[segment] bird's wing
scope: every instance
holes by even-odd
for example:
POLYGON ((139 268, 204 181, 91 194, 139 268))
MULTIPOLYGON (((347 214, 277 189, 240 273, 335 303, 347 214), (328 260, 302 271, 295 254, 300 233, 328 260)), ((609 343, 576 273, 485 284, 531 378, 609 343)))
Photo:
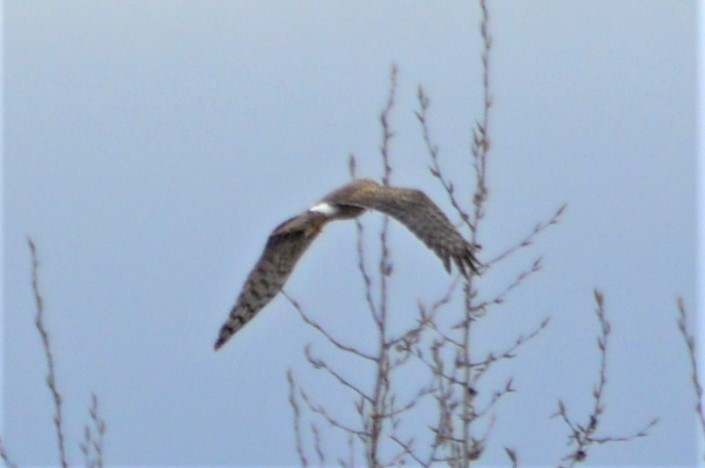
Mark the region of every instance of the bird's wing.
POLYGON ((470 245, 460 234, 445 215, 428 196, 419 190, 402 188, 385 187, 370 181, 363 181, 358 184, 354 183, 328 195, 327 201, 344 205, 357 206, 378 211, 391 216, 403 224, 441 258, 446 269, 450 273, 451 259, 463 275, 467 277, 469 273, 468 269, 478 274, 480 263, 473 254, 470 245))
POLYGON ((239 296, 226 321, 222 326, 214 346, 216 350, 224 344, 239 330, 253 318, 255 314, 268 304, 281 289, 293 270, 298 260, 319 233, 325 221, 325 216, 314 213, 306 212, 282 223, 270 234, 262 255, 248 277, 239 296))

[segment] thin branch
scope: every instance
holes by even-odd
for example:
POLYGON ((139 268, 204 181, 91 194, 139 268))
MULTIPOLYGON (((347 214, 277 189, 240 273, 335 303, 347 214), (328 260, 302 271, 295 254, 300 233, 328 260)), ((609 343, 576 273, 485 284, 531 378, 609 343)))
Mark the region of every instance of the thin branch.
POLYGON ((436 316, 441 309, 450 302, 453 293, 459 283, 460 275, 457 275, 454 280, 447 289, 445 294, 434 302, 428 310, 419 300, 418 306, 419 314, 419 318, 415 327, 408 330, 396 338, 390 339, 387 343, 387 347, 397 347, 397 350, 402 351, 411 352, 413 347, 420 343, 422 332, 426 329, 432 329, 443 336, 443 332, 440 330, 435 322, 436 316))
MULTIPOLYGON (((470 307, 471 312, 475 312, 471 315, 468 316, 463 320, 468 321, 472 321, 476 319, 478 315, 483 314, 490 305, 499 305, 505 302, 507 295, 521 285, 527 278, 540 271, 542 267, 542 256, 534 260, 531 266, 519 273, 514 280, 510 283, 500 292, 491 299, 479 303, 470 307)), ((466 325, 462 322, 455 325, 454 328, 460 328, 466 325)))
POLYGON ((471 152, 473 156, 476 176, 476 189, 473 196, 474 214, 473 242, 475 240, 477 224, 484 216, 484 207, 489 192, 486 184, 487 180, 487 158, 490 148, 489 123, 490 111, 492 107, 492 100, 490 88, 490 57, 492 42, 489 30, 489 11, 485 0, 480 0, 481 14, 480 31, 483 44, 483 48, 481 56, 482 68, 483 96, 483 112, 481 118, 472 130, 472 139, 471 152))
MULTIPOLYGON (((103 450, 104 438, 106 430, 106 424, 100 415, 99 410, 98 399, 94 392, 91 396, 91 405, 89 409, 89 413, 93 428, 94 435, 92 438, 92 451, 94 455, 89 466, 97 468, 102 468, 104 464, 104 455, 103 450)), ((89 426, 86 426, 86 429, 90 430, 89 426)))
POLYGON ((397 407, 390 411, 386 413, 380 414, 380 417, 385 418, 392 418, 402 414, 410 410, 415 407, 424 396, 432 393, 434 389, 431 387, 422 387, 412 399, 405 404, 397 407))
POLYGON ((355 156, 351 153, 348 157, 348 166, 349 174, 353 180, 355 180, 357 175, 356 172, 356 167, 357 165, 355 156))
MULTIPOLYGON (((475 189, 472 199, 474 210, 471 225, 471 245, 478 245, 480 221, 484 218, 485 206, 488 197, 487 178, 487 160, 490 148, 489 125, 489 120, 492 103, 490 88, 490 67, 491 37, 489 31, 489 12, 485 0, 480 0, 481 13, 480 30, 483 48, 481 54, 483 90, 483 108, 481 120, 477 122, 472 131, 471 153, 473 158, 476 178, 475 189)), ((462 351, 456 358, 456 366, 460 363, 464 390, 460 412, 462 427, 462 450, 454 455, 461 457, 459 462, 453 462, 454 465, 469 465, 477 451, 477 447, 472 441, 472 415, 475 411, 475 399, 476 395, 473 369, 469 365, 472 361, 472 347, 471 342, 473 317, 477 311, 473 304, 476 293, 474 289, 474 275, 471 275, 464 285, 464 325, 462 329, 462 351)))
POLYGON ((289 390, 289 402, 294 414, 294 422, 293 420, 296 443, 296 451, 302 466, 306 467, 309 463, 304 451, 303 446, 301 424, 301 412, 296 396, 297 386, 291 370, 290 368, 287 372, 287 378, 289 390))
POLYGON ((105 421, 100 417, 97 396, 92 393, 91 400, 91 405, 89 408, 89 413, 92 425, 85 424, 84 429, 84 438, 83 442, 79 443, 79 447, 84 456, 85 465, 90 468, 102 468, 104 463, 103 460, 103 444, 106 427, 105 421))
POLYGON ((623 436, 594 437, 592 437, 589 440, 597 444, 602 444, 616 442, 628 442, 634 440, 634 439, 648 436, 648 431, 652 428, 659 422, 660 418, 654 418, 646 424, 640 429, 629 435, 623 436))
POLYGON ((570 430, 569 445, 574 445, 574 449, 562 459, 570 467, 587 459, 589 447, 594 444, 602 444, 616 442, 625 442, 648 435, 647 432, 658 422, 658 418, 652 420, 640 430, 629 436, 604 436, 598 437, 594 435, 598 430, 603 412, 605 407, 603 398, 607 380, 607 362, 609 339, 611 331, 611 327, 606 317, 603 293, 596 289, 594 295, 596 306, 595 313, 600 325, 600 331, 597 342, 600 358, 600 362, 598 374, 598 382, 592 390, 593 408, 586 424, 580 424, 572 420, 568 415, 566 407, 562 401, 558 400, 558 410, 553 417, 560 417, 570 430))
POLYGON ((390 75, 390 81, 389 92, 387 102, 380 116, 380 121, 382 129, 382 142, 380 148, 380 152, 382 157, 383 167, 383 174, 382 181, 384 186, 389 186, 392 169, 389 160, 389 145, 394 134, 389 123, 389 118, 395 104, 398 70, 396 64, 393 64, 390 75))
POLYGON ((504 387, 499 390, 494 392, 489 402, 481 409, 476 412, 473 416, 474 420, 475 419, 481 418, 487 415, 494 406, 504 397, 508 394, 516 391, 513 385, 513 379, 509 378, 504 387))
POLYGON ((27 241, 30 249, 31 257, 32 279, 32 287, 37 310, 35 320, 35 325, 40 335, 48 368, 46 382, 52 396, 55 411, 53 419, 58 443, 60 463, 63 468, 68 467, 66 456, 65 445, 62 410, 62 397, 57 385, 54 360, 54 356, 50 344, 50 339, 48 331, 44 322, 45 311, 42 297, 40 293, 38 274, 38 262, 35 244, 28 236, 27 241))
POLYGON ((367 395, 360 389, 345 378, 339 373, 330 367, 326 362, 321 359, 316 357, 311 354, 311 346, 307 345, 305 349, 305 355, 310 364, 315 368, 324 370, 341 384, 351 390, 359 396, 371 403, 373 402, 373 398, 367 395))
MULTIPOLYGON (((460 281, 460 277, 459 273, 454 279, 447 289, 445 294, 438 299, 428 308, 420 301, 418 304, 419 317, 417 327, 406 333, 415 335, 414 344, 419 344, 421 332, 426 328, 431 329, 445 340, 451 342, 457 346, 461 346, 461 344, 446 334, 437 324, 436 318, 440 310, 450 303, 452 296, 460 281)), ((398 340, 404 341, 406 337, 402 335, 398 340)), ((422 352, 417 346, 417 353, 422 352)))
POLYGON ((311 430, 314 437, 314 443, 315 451, 317 455, 319 463, 319 466, 325 466, 326 464, 325 459, 325 455, 322 447, 321 438, 320 432, 317 426, 313 422, 311 425, 311 430))
POLYGON ((372 294, 372 280, 367 268, 365 261, 364 227, 364 226, 357 218, 355 222, 357 234, 357 247, 358 269, 362 277, 365 291, 365 298, 370 312, 376 324, 379 325, 381 319, 372 294))
POLYGON ((550 317, 546 317, 535 329, 528 334, 521 334, 510 347, 499 353, 500 354, 491 353, 482 361, 475 363, 471 363, 470 366, 476 368, 476 379, 478 379, 489 369, 492 364, 501 360, 512 359, 516 356, 516 351, 522 346, 537 336, 546 329, 550 321, 550 317))
POLYGON ((432 164, 429 169, 433 177, 437 178, 447 195, 452 206, 460 218, 462 223, 466 225, 473 232, 474 227, 466 210, 463 208, 455 195, 455 188, 453 183, 450 179, 446 177, 441 168, 439 157, 439 146, 433 141, 428 124, 428 110, 430 106, 430 101, 424 92, 423 87, 419 86, 417 94, 420 110, 415 112, 417 119, 421 125, 423 137, 427 151, 431 158, 432 164))
POLYGON ((294 307, 306 324, 312 327, 325 337, 328 341, 340 350, 353 354, 371 361, 375 362, 376 358, 359 350, 359 349, 353 347, 345 344, 335 338, 328 332, 317 322, 309 317, 303 310, 299 303, 283 290, 281 292, 283 295, 294 307))
POLYGON ((302 399, 309 409, 325 419, 330 425, 339 429, 349 434, 353 434, 364 440, 369 438, 370 434, 366 432, 355 429, 341 423, 335 418, 331 416, 323 406, 314 403, 308 396, 303 389, 299 387, 299 393, 302 399))
POLYGON ((420 466, 426 467, 430 465, 418 457, 415 453, 412 446, 413 442, 413 438, 410 442, 404 442, 396 436, 390 436, 391 440, 398 444, 402 449, 404 454, 410 457, 420 466))
POLYGON ((695 339, 693 335, 689 330, 688 325, 688 314, 682 298, 678 296, 677 301, 677 305, 679 312, 679 317, 677 321, 678 328, 682 337, 686 345, 691 367, 691 379, 695 392, 695 410, 701 430, 701 436, 705 438, 705 415, 703 411, 703 388, 698 370, 698 364, 695 339))
POLYGON ((519 466, 518 463, 518 457, 515 450, 507 447, 505 447, 505 452, 512 463, 512 468, 516 468, 519 466))
MULTIPOLYGON (((387 332, 388 292, 387 277, 392 274, 392 267, 388 242, 388 235, 389 217, 385 215, 379 235, 381 250, 379 261, 379 292, 378 313, 376 317, 378 353, 376 359, 376 373, 373 393, 371 401, 371 413, 368 418, 366 427, 370 435, 367 447, 367 461, 370 466, 380 466, 380 458, 379 451, 382 441, 384 415, 387 411, 390 385, 390 362, 387 332)), ((380 116, 380 120, 382 128, 382 142, 380 148, 380 153, 384 168, 382 182, 385 187, 390 185, 392 168, 390 164, 389 149, 391 140, 394 134, 389 124, 389 118, 394 107, 397 84, 397 67, 393 64, 390 77, 389 93, 387 103, 380 116)), ((363 232, 359 227, 357 233, 363 232)))
POLYGON ((93 467, 92 458, 92 452, 93 440, 92 431, 88 425, 84 425, 84 437, 83 442, 79 443, 79 447, 84 457, 84 462, 87 467, 93 467))
MULTIPOLYGON (((372 285, 372 278, 368 271, 365 258, 364 225, 360 222, 358 218, 355 218, 356 232, 357 236, 356 247, 358 261, 357 266, 363 281, 365 293, 365 298, 370 312, 375 323, 379 326, 380 320, 380 315, 377 310, 377 307, 373 298, 372 285)), ((354 155, 349 155, 349 172, 352 179, 356 179, 356 161, 354 155)))
POLYGON ((488 267, 506 259, 516 252, 533 244, 536 238, 545 230, 549 227, 557 224, 560 222, 567 205, 563 204, 556 211, 549 220, 537 223, 534 228, 529 234, 516 244, 493 258, 485 262, 485 266, 488 267))

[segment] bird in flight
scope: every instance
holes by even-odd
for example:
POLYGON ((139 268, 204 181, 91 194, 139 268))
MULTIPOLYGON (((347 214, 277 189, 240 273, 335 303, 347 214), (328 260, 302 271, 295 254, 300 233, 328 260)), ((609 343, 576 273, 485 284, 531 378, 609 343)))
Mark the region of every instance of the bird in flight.
POLYGON ((458 232, 441 210, 421 190, 383 186, 369 179, 358 179, 332 192, 306 211, 287 220, 275 228, 269 237, 261 257, 249 275, 237 300, 221 330, 214 346, 217 351, 221 347, 271 301, 282 288, 299 259, 328 222, 357 218, 368 210, 375 210, 392 217, 404 225, 442 260, 446 270, 451 272, 451 261, 466 278, 471 274, 479 272, 480 263, 474 256, 470 245, 458 232))

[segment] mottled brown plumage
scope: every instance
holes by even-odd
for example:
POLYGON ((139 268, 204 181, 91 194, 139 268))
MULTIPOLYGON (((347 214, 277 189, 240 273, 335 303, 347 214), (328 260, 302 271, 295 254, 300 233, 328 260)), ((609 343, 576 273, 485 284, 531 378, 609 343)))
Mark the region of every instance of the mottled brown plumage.
POLYGON ((472 253, 471 246, 466 242, 439 208, 420 190, 382 186, 371 180, 361 179, 350 183, 324 197, 322 201, 303 213, 284 222, 271 233, 261 257, 246 280, 244 287, 220 332, 215 345, 216 351, 239 330, 281 290, 298 260, 326 224, 331 221, 358 217, 368 210, 375 210, 390 216, 402 223, 440 257, 447 271, 451 271, 451 260, 466 278, 471 272, 478 273, 479 263, 472 253))

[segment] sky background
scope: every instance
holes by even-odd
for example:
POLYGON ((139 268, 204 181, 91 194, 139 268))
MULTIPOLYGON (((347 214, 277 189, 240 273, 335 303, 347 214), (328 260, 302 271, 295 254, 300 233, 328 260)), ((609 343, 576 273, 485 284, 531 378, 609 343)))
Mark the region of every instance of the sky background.
MULTIPOLYGON (((450 215, 448 199, 427 170, 430 163, 415 116, 417 87, 422 84, 431 101, 430 127, 441 151, 442 164, 465 197, 473 189, 469 131, 482 110, 480 12, 476 2, 88 1, 4 1, 3 263, 3 441, 14 460, 24 465, 56 462, 51 402, 45 383, 46 365, 35 328, 27 234, 39 249, 41 283, 65 408, 69 460, 82 461, 78 447, 92 391, 97 394, 108 428, 105 459, 110 464, 297 464, 286 380, 288 367, 313 394, 349 415, 352 399, 330 380, 309 371, 302 350, 310 341, 322 355, 334 356, 281 296, 217 354, 211 348, 217 332, 273 227, 348 180, 347 157, 354 152, 361 176, 380 177, 380 113, 387 95, 391 63, 399 67, 397 102, 391 121, 396 134, 391 149, 394 185, 421 188, 450 215)), ((567 430, 553 415, 560 397, 574 416, 587 417, 598 366, 593 288, 603 289, 612 330, 603 432, 627 436, 658 416, 660 421, 647 438, 592 450, 590 463, 684 465, 696 461, 696 432, 687 354, 676 328, 675 298, 680 294, 694 317, 696 305, 696 1, 536 1, 528 2, 491 1, 492 110, 488 216, 481 232, 482 258, 490 258, 517 242, 564 203, 569 205, 560 224, 547 231, 536 244, 480 279, 480 293, 489 298, 542 254, 545 267, 478 324, 477 349, 501 349, 550 315, 552 325, 513 360, 497 366, 486 390, 512 376, 517 390, 496 408, 497 422, 483 462, 506 465, 505 446, 513 447, 524 464, 556 464, 566 453, 567 430)), ((369 323, 356 264, 354 224, 331 224, 302 260, 285 288, 314 316, 339 335, 365 347, 369 323)), ((414 318, 417 301, 432 302, 451 281, 436 257, 403 228, 393 224, 389 238, 395 270, 391 300, 395 317, 414 318)), ((344 370, 367 386, 373 377, 364 367, 350 365, 344 370)), ((328 453, 343 454, 346 446, 330 436, 328 453)), ((377 228, 380 215, 365 215, 370 232, 377 228)))

